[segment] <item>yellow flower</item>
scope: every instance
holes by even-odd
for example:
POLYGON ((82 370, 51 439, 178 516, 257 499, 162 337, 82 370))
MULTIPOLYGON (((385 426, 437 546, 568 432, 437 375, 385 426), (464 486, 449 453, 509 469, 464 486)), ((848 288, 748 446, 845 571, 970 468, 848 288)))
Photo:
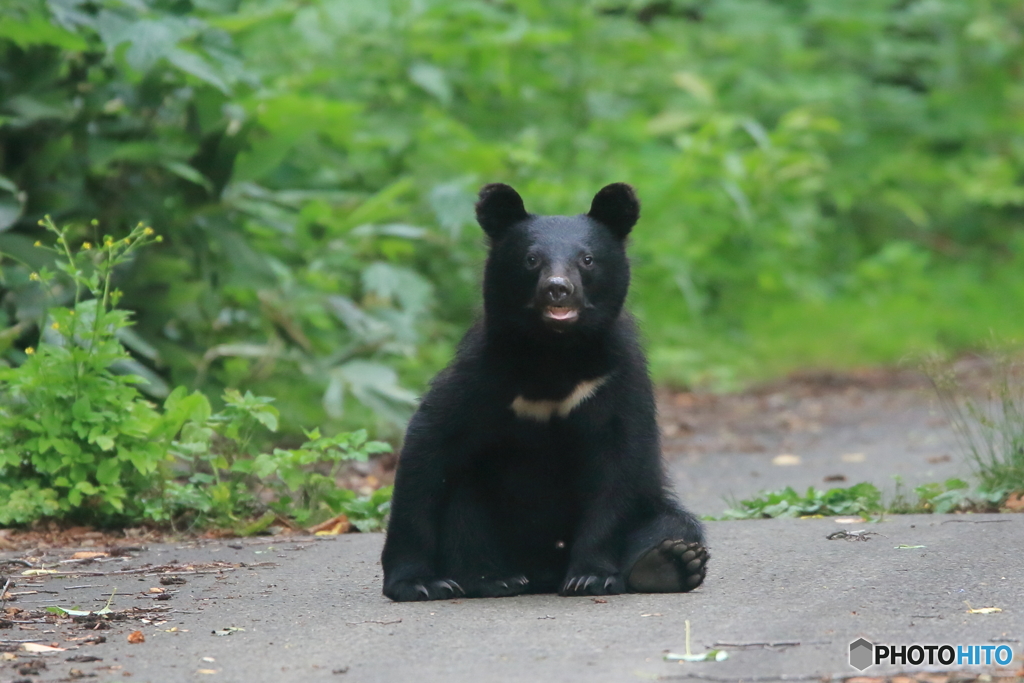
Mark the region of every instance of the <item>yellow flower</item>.
POLYGON ((54 322, 51 326, 51 328, 55 330, 59 330, 60 328, 60 326, 59 322, 54 322))
POLYGON ((28 278, 32 281, 39 281, 40 277, 38 273, 34 272, 32 272, 28 278))
POLYGON ((32 355, 35 353, 35 349, 32 347, 27 347, 24 352, 28 355, 32 355))
POLYGON ((108 237, 104 243, 104 246, 109 248, 113 246, 114 244, 113 239, 108 237))
POLYGON ((41 241, 39 241, 37 240, 34 244, 35 247, 41 247, 41 241))
POLYGON ((131 242, 130 238, 126 238, 123 240, 126 245, 130 244, 131 242))
POLYGON ((154 231, 152 227, 146 227, 144 231, 143 231, 146 236, 154 234, 154 231))
POLYGON ((162 235, 158 235, 155 237, 155 241, 157 242, 161 242, 163 241, 163 237, 162 235))
POLYGON ((82 245, 82 249, 85 250, 89 250, 93 247, 92 246, 90 242, 84 242, 82 245))

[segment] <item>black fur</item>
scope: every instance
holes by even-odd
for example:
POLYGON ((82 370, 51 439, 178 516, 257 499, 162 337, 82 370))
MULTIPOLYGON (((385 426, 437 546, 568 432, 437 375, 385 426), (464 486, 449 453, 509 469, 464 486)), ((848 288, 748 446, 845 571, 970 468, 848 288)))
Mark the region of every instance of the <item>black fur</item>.
POLYGON ((643 590, 691 590, 703 580, 707 557, 700 523, 668 494, 661 459, 653 393, 632 320, 622 309, 630 280, 624 240, 639 217, 639 204, 631 187, 622 183, 607 186, 595 196, 590 213, 570 217, 528 215, 518 194, 508 185, 488 185, 481 191, 476 216, 492 242, 484 276, 484 317, 465 336, 451 365, 438 375, 410 423, 398 467, 389 530, 383 554, 384 594, 398 601, 458 597, 493 597, 523 593, 606 594, 630 590, 630 570, 643 590), (557 405, 587 380, 604 382, 565 415, 554 408, 546 421, 528 411, 557 405))

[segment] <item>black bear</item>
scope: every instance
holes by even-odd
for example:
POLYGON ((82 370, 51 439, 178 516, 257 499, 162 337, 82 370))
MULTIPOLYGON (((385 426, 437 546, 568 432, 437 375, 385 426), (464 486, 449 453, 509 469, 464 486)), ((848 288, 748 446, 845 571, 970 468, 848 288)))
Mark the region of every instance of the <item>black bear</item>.
POLYGON ((630 185, 618 183, 604 187, 594 198, 589 213, 575 216, 540 216, 527 213, 519 193, 506 184, 489 184, 480 191, 476 217, 491 242, 483 280, 484 316, 463 338, 454 361, 436 377, 409 425, 396 476, 390 523, 382 557, 385 596, 397 601, 500 596, 558 591, 563 595, 599 595, 626 592, 686 592, 702 584, 708 556, 700 523, 669 494, 661 461, 653 391, 632 319, 623 309, 630 278, 625 240, 639 217, 639 203, 630 185))

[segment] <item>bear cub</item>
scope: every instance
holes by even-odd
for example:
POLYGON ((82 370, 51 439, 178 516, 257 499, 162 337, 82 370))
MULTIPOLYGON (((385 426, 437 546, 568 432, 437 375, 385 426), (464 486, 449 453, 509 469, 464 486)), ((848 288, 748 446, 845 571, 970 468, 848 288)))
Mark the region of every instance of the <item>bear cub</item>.
POLYGON ((385 596, 397 601, 500 596, 558 591, 561 595, 601 595, 628 592, 686 592, 698 587, 705 577, 708 555, 700 522, 677 503, 668 491, 661 459, 653 391, 633 321, 623 309, 630 278, 625 242, 639 216, 640 206, 631 186, 619 182, 599 190, 587 215, 543 216, 528 213, 519 194, 507 184, 490 184, 481 189, 475 213, 491 244, 483 278, 484 315, 463 338, 453 362, 436 377, 409 424, 396 475, 390 523, 382 557, 385 596))

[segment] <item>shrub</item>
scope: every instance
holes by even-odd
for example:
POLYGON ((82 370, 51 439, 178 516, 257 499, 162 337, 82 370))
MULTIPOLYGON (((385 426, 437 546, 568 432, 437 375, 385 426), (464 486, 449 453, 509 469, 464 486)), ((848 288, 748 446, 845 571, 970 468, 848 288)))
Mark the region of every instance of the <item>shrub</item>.
POLYGON ((132 325, 127 312, 116 307, 123 294, 112 284, 116 269, 133 258, 140 247, 162 239, 141 223, 121 240, 106 236, 95 244, 84 242, 73 251, 69 228, 58 228, 48 216, 41 223, 56 236, 55 272, 43 268, 30 276, 52 293, 69 286, 74 292, 70 307, 50 307, 39 326, 43 333, 37 347, 26 347, 22 365, 0 369, 0 525, 23 524, 45 517, 104 524, 146 521, 236 525, 267 508, 302 525, 331 514, 348 512, 362 529, 380 528, 386 513, 389 488, 363 499, 337 486, 335 478, 341 463, 390 450, 387 444, 368 440, 365 430, 325 437, 313 429, 302 447, 261 452, 265 432, 278 429, 278 413, 268 398, 228 389, 224 396, 225 408, 215 413, 205 395, 179 387, 170 392, 161 409, 138 390, 144 378, 118 371, 135 363, 117 336, 132 325), (325 463, 329 466, 326 474, 315 471, 325 463))

